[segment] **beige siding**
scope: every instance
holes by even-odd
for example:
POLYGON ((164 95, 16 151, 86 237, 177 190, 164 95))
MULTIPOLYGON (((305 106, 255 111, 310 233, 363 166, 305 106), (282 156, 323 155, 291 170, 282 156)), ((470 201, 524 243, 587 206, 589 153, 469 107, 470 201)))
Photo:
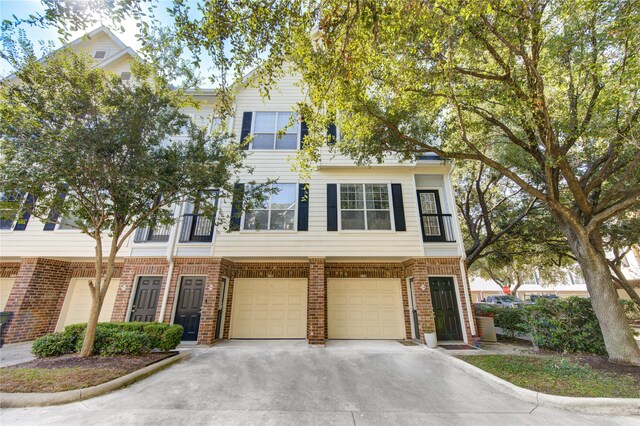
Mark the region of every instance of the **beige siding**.
MULTIPOLYGON (((232 257, 299 256, 354 257, 361 256, 396 257, 419 256, 422 252, 422 243, 417 216, 415 196, 413 189, 413 175, 410 170, 403 174, 396 170, 388 169, 372 171, 366 168, 352 168, 347 170, 328 170, 315 173, 309 183, 309 231, 245 231, 226 233, 218 229, 215 242, 214 255, 225 257, 232 257), (402 183, 407 231, 345 231, 327 232, 326 187, 327 183, 402 183)), ((298 183, 298 177, 294 172, 283 173, 279 175, 269 174, 271 178, 279 177, 282 183, 298 183)), ((269 175, 262 167, 253 174, 256 180, 266 179, 269 175)), ((230 215, 228 202, 222 208, 223 214, 230 215)))
MULTIPOLYGON (((71 280, 58 321, 56 331, 62 330, 66 325, 87 322, 89 316, 91 304, 91 296, 87 278, 77 278, 71 280)), ((113 279, 105 297, 99 318, 99 322, 106 322, 110 321, 118 289, 119 279, 113 279)))
POLYGON ((15 281, 15 278, 0 278, 0 311, 3 311, 5 307, 11 292, 11 290, 15 281))
MULTIPOLYGON (((43 231, 43 223, 31 217, 25 231, 0 231, 0 238, 2 242, 0 246, 0 256, 8 258, 31 257, 41 256, 46 257, 93 257, 95 252, 95 241, 88 236, 75 229, 65 230, 43 231)), ((103 247, 109 247, 111 240, 107 238, 103 238, 103 247)))
POLYGON ((122 48, 117 45, 111 38, 104 34, 99 34, 91 38, 85 37, 82 43, 76 46, 75 50, 86 52, 91 55, 93 51, 100 50, 106 50, 107 52, 105 59, 107 59, 112 56, 119 52, 122 48))

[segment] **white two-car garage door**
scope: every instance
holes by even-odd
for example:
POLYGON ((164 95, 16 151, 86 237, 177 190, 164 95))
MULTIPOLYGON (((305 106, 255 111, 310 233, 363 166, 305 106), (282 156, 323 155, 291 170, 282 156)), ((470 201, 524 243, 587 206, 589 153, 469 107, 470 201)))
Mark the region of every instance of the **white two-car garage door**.
MULTIPOLYGON (((92 300, 88 282, 91 280, 87 278, 76 278, 71 280, 59 318, 56 329, 56 331, 62 330, 66 325, 80 323, 88 322, 92 300)), ((112 279, 110 284, 102 306, 99 318, 99 322, 106 322, 110 321, 115 302, 119 284, 119 279, 112 279)))
POLYGON ((404 321, 401 288, 401 283, 399 279, 329 279, 327 283, 328 321, 328 337, 336 339, 405 339, 404 321))
POLYGON ((307 298, 307 279, 235 279, 234 284, 232 310, 232 318, 230 328, 230 338, 306 338, 307 298))

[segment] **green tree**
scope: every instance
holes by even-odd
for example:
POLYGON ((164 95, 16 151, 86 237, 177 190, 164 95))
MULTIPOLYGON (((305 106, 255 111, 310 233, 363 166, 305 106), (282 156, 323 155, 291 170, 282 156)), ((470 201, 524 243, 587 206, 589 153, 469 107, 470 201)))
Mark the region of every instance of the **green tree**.
POLYGON ((42 220, 55 223, 60 218, 73 218, 73 225, 95 241, 95 277, 90 283, 92 302, 81 356, 91 355, 100 311, 114 273, 116 256, 126 241, 138 227, 169 225, 175 220, 169 207, 186 199, 199 203, 201 210, 213 215, 216 196, 227 197, 233 189, 236 173, 242 169, 243 151, 224 133, 209 133, 193 124, 188 116, 181 112, 181 106, 197 104, 181 90, 173 90, 153 72, 153 67, 139 63, 133 67, 135 83, 123 82, 118 76, 97 68, 90 57, 66 49, 52 54, 43 61, 36 61, 32 49, 21 50, 14 45, 6 48, 4 57, 15 65, 15 77, 0 84, 0 159, 0 191, 4 194, 3 211, 14 218, 26 210, 42 220), (188 136, 175 143, 170 139, 188 127, 188 136), (208 188, 221 191, 215 196, 209 196, 208 188))
MULTIPOLYGON (((222 89, 231 72, 237 77, 259 65, 255 78, 245 83, 268 87, 283 71, 283 64, 289 60, 301 74, 310 99, 298 107, 311 128, 304 153, 299 156, 303 166, 316 159, 326 125, 335 119, 343 138, 334 148, 362 162, 381 159, 390 152, 407 159, 429 151, 446 158, 480 162, 505 176, 547 209, 581 267, 611 360, 640 364, 640 352, 619 306, 603 244, 602 227, 638 204, 640 195, 639 90, 640 8, 635 0, 487 0, 472 2, 457 0, 414 1, 410 0, 305 0, 208 2, 197 6, 197 14, 183 0, 175 0, 172 9, 180 40, 185 40, 196 54, 209 54, 220 71, 222 89)), ((79 20, 59 12, 75 0, 55 2, 53 20, 79 20)), ((121 0, 128 6, 139 1, 121 0)))
POLYGON ((492 252, 491 247, 503 238, 517 236, 520 227, 529 213, 535 208, 536 202, 535 198, 529 196, 519 187, 499 173, 479 163, 463 162, 459 161, 453 175, 456 204, 458 209, 458 214, 462 218, 467 267, 471 268, 476 262, 492 252))

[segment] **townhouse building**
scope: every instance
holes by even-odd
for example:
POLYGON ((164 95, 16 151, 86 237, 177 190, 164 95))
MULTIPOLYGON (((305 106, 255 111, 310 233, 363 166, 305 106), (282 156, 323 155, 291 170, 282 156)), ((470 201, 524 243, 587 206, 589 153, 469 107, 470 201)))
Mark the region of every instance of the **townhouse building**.
MULTIPOLYGON (((281 79, 269 99, 263 99, 255 88, 237 92, 234 117, 229 125, 239 139, 252 135, 247 161, 253 168, 253 174, 242 175, 236 185, 239 193, 248 182, 276 179, 278 191, 261 207, 235 217, 233 200, 220 199, 218 213, 231 221, 228 232, 188 202, 173 207, 177 221, 174 226, 138 230, 119 253, 116 278, 111 285, 101 313, 100 321, 162 321, 182 324, 185 329, 183 339, 209 345, 217 339, 307 339, 310 345, 323 345, 327 339, 424 339, 424 333, 436 329, 440 340, 469 342, 475 332, 459 224, 456 217, 451 178, 452 166, 436 157, 425 157, 411 163, 389 158, 384 163, 363 167, 325 147, 316 170, 304 181, 291 167, 292 158, 303 142, 307 126, 301 121, 287 128, 295 103, 304 99, 295 74, 281 79), (285 128, 284 137, 276 133, 285 128)), ((61 217, 57 226, 31 218, 25 223, 3 221, 0 232, 0 310, 12 313, 3 335, 6 342, 25 341, 88 319, 90 297, 87 283, 93 276, 93 242, 61 217)), ((136 53, 105 28, 100 28, 69 46, 90 53, 101 67, 130 79, 129 63, 136 53)), ((201 109, 187 111, 198 123, 210 122, 214 97, 204 89, 195 95, 202 102, 201 109)))

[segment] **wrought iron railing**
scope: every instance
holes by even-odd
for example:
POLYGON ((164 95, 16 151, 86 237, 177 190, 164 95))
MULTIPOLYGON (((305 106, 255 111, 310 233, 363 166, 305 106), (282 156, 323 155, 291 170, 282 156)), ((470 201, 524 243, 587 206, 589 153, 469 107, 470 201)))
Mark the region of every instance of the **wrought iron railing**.
POLYGON ((180 242, 212 242, 214 223, 211 217, 198 214, 184 214, 182 228, 180 235, 180 242))
POLYGON ((134 242, 138 243, 149 242, 167 242, 169 238, 171 226, 157 226, 152 228, 138 228, 134 235, 134 242))
POLYGON ((455 242, 455 234, 451 214, 421 214, 421 222, 423 238, 423 242, 455 242))

